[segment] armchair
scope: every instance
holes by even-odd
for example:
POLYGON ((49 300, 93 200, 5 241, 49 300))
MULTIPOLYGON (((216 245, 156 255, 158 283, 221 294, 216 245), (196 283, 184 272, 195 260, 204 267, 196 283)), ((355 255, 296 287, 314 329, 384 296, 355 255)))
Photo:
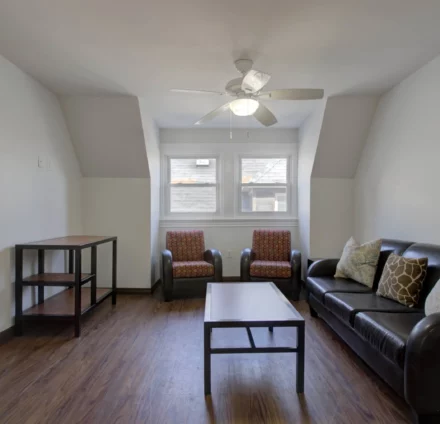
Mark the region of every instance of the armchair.
POLYGON ((291 250, 291 236, 289 231, 279 230, 254 230, 253 235, 252 249, 247 248, 242 251, 241 256, 240 277, 241 281, 273 281, 283 293, 298 301, 301 288, 301 253, 297 250, 291 250))
POLYGON ((165 301, 170 301, 177 294, 184 292, 197 295, 205 295, 207 282, 222 281, 222 259, 221 254, 218 250, 210 249, 205 251, 204 236, 203 231, 173 231, 166 234, 166 249, 162 251, 161 279, 163 287, 165 301))

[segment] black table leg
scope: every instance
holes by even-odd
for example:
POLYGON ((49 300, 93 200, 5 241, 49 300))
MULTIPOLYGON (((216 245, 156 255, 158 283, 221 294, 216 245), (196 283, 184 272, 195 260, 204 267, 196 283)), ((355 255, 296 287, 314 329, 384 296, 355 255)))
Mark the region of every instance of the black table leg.
MULTIPOLYGON (((68 270, 69 274, 73 274, 74 272, 74 250, 70 249, 68 255, 68 270)), ((73 288, 73 286, 69 286, 69 288, 73 288)))
POLYGON ((80 337, 80 329, 81 307, 81 252, 79 248, 75 253, 75 306, 74 317, 75 337, 80 337))
POLYGON ((299 325, 297 328, 297 348, 298 350, 297 355, 296 378, 296 387, 297 393, 304 393, 304 378, 305 356, 305 329, 304 325, 299 325))
MULTIPOLYGON (((44 273, 44 266, 45 254, 44 250, 40 249, 42 250, 38 250, 38 271, 39 275, 44 273)), ((42 286, 44 285, 38 286, 38 304, 44 303, 44 286, 42 286)))
POLYGON ((117 240, 112 241, 112 304, 116 306, 116 297, 117 277, 117 240))
POLYGON ((97 246, 92 246, 91 249, 91 272, 94 276, 91 281, 91 305, 92 305, 96 304, 96 300, 97 280, 97 246))
POLYGON ((205 395, 211 395, 211 351, 210 353, 211 347, 211 329, 205 322, 204 327, 204 385, 205 395))
POLYGON ((15 335, 20 337, 23 333, 22 325, 22 284, 23 262, 23 250, 19 248, 15 248, 15 270, 16 274, 15 285, 15 335))
POLYGON ((271 332, 272 334, 273 331, 273 327, 268 327, 270 333, 271 332))

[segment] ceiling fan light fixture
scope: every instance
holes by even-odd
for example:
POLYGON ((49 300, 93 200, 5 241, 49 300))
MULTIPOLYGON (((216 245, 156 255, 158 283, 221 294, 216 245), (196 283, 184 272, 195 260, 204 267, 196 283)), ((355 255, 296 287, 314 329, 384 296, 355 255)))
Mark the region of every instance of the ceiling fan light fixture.
POLYGON ((238 116, 250 116, 254 114, 259 107, 259 103, 257 100, 250 98, 240 98, 232 101, 229 106, 233 113, 238 116))

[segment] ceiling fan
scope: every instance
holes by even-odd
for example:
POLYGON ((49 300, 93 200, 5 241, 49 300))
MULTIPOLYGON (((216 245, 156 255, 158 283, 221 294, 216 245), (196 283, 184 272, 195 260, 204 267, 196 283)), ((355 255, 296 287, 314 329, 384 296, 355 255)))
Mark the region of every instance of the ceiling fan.
POLYGON ((277 119, 269 109, 261 103, 261 100, 312 100, 324 98, 324 90, 320 89, 281 89, 269 91, 261 91, 269 81, 271 77, 269 74, 253 69, 253 61, 248 59, 240 59, 234 62, 237 70, 242 73, 242 77, 234 79, 228 82, 225 88, 225 92, 210 91, 204 90, 178 89, 172 89, 171 91, 184 93, 228 95, 236 98, 230 101, 209 113, 196 122, 195 125, 201 125, 213 119, 229 109, 237 116, 249 116, 253 115, 260 123, 267 127, 277 123, 277 119))

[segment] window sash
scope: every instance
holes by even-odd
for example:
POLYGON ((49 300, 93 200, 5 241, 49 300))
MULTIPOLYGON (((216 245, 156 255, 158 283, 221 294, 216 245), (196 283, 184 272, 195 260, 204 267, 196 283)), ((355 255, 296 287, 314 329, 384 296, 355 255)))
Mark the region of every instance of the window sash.
POLYGON ((283 155, 281 156, 272 155, 260 156, 247 155, 238 157, 238 173, 237 177, 238 183, 236 187, 238 188, 238 200, 237 204, 238 208, 238 213, 242 215, 287 215, 291 213, 292 207, 291 203, 292 199, 292 195, 291 191, 293 186, 291 179, 293 169, 291 157, 283 155), (259 183, 257 182, 243 183, 243 159, 286 159, 286 183, 259 183), (251 189, 252 188, 285 188, 286 192, 286 211, 244 211, 242 198, 243 188, 251 189))
POLYGON ((220 199, 220 186, 219 182, 220 178, 219 172, 220 168, 220 157, 209 155, 180 155, 176 156, 172 155, 173 156, 165 156, 166 162, 166 172, 165 197, 163 200, 163 205, 167 215, 171 216, 176 215, 210 216, 218 214, 221 210, 220 199), (171 183, 171 161, 176 159, 188 159, 192 160, 203 159, 212 159, 216 161, 215 172, 215 183, 171 183), (216 208, 214 212, 198 211, 191 212, 187 211, 171 211, 171 189, 174 188, 186 188, 185 187, 194 189, 206 187, 215 187, 215 194, 216 208))

